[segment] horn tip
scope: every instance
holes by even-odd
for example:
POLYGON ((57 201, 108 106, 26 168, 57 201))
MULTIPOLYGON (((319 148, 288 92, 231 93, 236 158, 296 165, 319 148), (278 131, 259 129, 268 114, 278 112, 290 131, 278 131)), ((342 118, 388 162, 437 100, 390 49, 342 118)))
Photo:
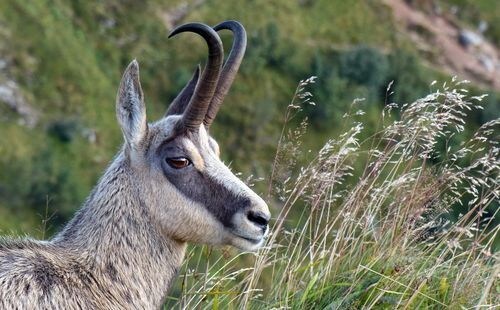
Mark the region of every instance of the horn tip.
POLYGON ((178 35, 178 33, 177 29, 174 29, 168 36, 167 38, 170 38, 176 35, 177 33, 178 35))
POLYGON ((211 31, 212 29, 208 26, 204 24, 196 22, 193 22, 184 24, 178 26, 174 29, 171 32, 168 36, 168 38, 170 38, 180 33, 189 31, 196 32, 196 33, 202 29, 205 31, 211 31))
POLYGON ((217 31, 225 29, 232 30, 236 28, 243 28, 243 25, 239 22, 235 20, 228 20, 220 23, 213 27, 214 30, 217 31))
POLYGON ((182 32, 186 31, 186 25, 188 24, 185 24, 181 25, 172 30, 168 36, 168 38, 170 38, 182 32))

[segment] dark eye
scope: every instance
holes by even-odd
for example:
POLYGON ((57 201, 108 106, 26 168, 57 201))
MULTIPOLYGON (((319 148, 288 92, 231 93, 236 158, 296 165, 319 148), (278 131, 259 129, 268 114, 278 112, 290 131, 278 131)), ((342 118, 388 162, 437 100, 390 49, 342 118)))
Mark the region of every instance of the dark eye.
POLYGON ((179 169, 184 168, 190 165, 191 163, 189 159, 181 157, 176 157, 178 158, 166 158, 166 161, 169 165, 170 166, 175 169, 179 169))

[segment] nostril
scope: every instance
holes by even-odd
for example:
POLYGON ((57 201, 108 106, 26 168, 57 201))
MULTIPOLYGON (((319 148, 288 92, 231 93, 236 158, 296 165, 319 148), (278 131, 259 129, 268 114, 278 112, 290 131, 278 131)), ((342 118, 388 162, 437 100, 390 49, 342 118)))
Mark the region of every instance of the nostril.
POLYGON ((249 211, 247 215, 248 220, 249 220, 254 223, 261 227, 267 227, 267 226, 269 222, 269 216, 263 213, 264 212, 259 212, 249 211))

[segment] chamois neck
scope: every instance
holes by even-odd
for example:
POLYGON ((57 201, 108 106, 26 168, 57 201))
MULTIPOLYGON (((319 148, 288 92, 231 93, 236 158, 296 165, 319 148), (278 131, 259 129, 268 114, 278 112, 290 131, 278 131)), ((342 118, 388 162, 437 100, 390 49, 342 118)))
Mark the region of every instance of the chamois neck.
POLYGON ((113 294, 124 300, 125 304, 143 305, 145 308, 160 307, 171 283, 176 276, 184 256, 186 244, 164 237, 151 218, 149 208, 142 199, 133 172, 122 152, 110 166, 94 189, 82 208, 66 226, 52 241, 56 245, 71 249, 80 254, 79 258, 102 275, 108 288, 114 290, 113 294))

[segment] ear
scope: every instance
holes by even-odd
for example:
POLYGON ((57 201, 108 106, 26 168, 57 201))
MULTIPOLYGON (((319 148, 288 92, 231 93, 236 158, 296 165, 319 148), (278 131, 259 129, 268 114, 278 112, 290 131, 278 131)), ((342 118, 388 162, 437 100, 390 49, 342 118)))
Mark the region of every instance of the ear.
POLYGON ((116 102, 116 112, 117 118, 122 130, 126 143, 134 149, 139 147, 146 136, 148 130, 146 118, 146 110, 142 91, 139 79, 139 66, 136 60, 134 59, 127 68, 124 73, 118 90, 116 102))
POLYGON ((182 115, 190 100, 193 94, 199 79, 200 71, 200 66, 198 65, 191 79, 182 90, 170 105, 164 117, 171 115, 182 115))

